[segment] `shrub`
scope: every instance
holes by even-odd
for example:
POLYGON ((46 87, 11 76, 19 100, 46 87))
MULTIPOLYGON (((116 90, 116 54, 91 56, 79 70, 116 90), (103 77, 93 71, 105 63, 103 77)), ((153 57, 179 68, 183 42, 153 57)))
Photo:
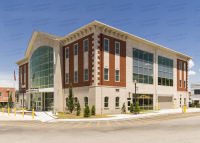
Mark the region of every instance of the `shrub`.
POLYGON ((69 89, 68 102, 68 109, 72 114, 72 111, 74 110, 75 104, 74 106, 74 101, 73 88, 72 83, 70 83, 69 89))
POLYGON ((200 108, 199 107, 199 103, 198 101, 196 107, 200 108))
POLYGON ((193 103, 190 105, 193 107, 196 105, 193 103))
POLYGON ((122 108, 121 109, 123 114, 124 112, 126 115, 126 108, 125 103, 124 101, 122 108))
POLYGON ((81 107, 78 99, 77 108, 77 112, 76 113, 78 117, 80 115, 81 107))
POLYGON ((131 103, 130 108, 130 112, 133 113, 135 112, 135 108, 133 104, 134 103, 131 103))
POLYGON ((136 111, 139 115, 140 111, 139 102, 136 102, 136 111))
POLYGON ((2 104, 0 102, 0 108, 2 108, 2 104))
POLYGON ((90 109, 88 105, 87 105, 84 110, 84 117, 89 117, 90 115, 90 109))
POLYGON ((70 112, 57 112, 60 114, 68 114, 70 112))
POLYGON ((91 115, 95 115, 95 105, 93 105, 91 111, 91 115))

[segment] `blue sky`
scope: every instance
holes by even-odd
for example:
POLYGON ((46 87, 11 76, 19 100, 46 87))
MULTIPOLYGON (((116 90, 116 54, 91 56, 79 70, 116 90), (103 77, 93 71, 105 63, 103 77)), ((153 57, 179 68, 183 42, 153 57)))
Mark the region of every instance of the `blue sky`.
MULTIPOLYGON (((0 26, 0 86, 8 87, 9 86, 14 86, 13 75, 13 71, 15 66, 17 78, 18 80, 18 67, 14 63, 23 58, 27 47, 34 30, 38 30, 60 36, 64 36, 93 21, 97 20, 111 26, 161 45, 195 58, 190 63, 190 68, 189 83, 200 82, 199 78, 200 72, 199 73, 200 66, 198 65, 200 50, 199 51, 200 43, 200 2, 197 0, 190 1, 182 0, 170 0, 166 1, 154 0, 126 0, 122 1, 110 0, 84 0, 86 1, 54 0, 35 0, 33 1, 20 0, 16 1, 2 1, 0 7, 0 18, 1 16, 0 26)), ((16 82, 16 87, 18 90, 18 82, 16 82)))

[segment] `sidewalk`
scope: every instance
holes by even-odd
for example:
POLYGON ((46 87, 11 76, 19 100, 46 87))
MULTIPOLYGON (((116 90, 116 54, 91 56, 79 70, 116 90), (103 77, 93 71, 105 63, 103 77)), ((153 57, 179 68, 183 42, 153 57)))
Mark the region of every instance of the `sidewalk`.
MULTIPOLYGON (((39 120, 43 122, 47 121, 51 122, 68 121, 97 121, 120 120, 126 119, 143 118, 152 116, 156 116, 169 114, 182 113, 182 109, 168 109, 164 110, 154 111, 157 113, 150 113, 134 115, 126 114, 108 115, 113 117, 109 118, 103 118, 85 119, 56 119, 55 117, 51 117, 53 116, 51 112, 35 112, 36 115, 33 120, 31 115, 24 115, 24 117, 23 118, 21 114, 16 114, 18 115, 14 116, 14 113, 10 113, 10 115, 9 115, 6 113, 5 112, 3 116, 1 111, 0 114, 0 121, 5 120, 9 121, 10 120, 14 121, 15 120, 30 120, 34 121, 35 120, 39 120)), ((186 110, 186 113, 199 112, 200 112, 200 108, 191 108, 186 110)), ((28 111, 27 111, 25 112, 30 112, 28 111)))

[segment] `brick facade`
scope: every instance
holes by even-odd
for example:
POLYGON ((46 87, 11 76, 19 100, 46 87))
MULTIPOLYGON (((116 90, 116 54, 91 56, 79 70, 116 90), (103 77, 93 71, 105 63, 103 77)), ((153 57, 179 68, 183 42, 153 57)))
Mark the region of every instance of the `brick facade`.
MULTIPOLYGON (((13 95, 13 99, 12 97, 14 103, 15 99, 15 88, 8 88, 2 87, 1 86, 0 91, 2 94, 2 96, 0 96, 0 103, 3 102, 7 102, 8 100, 8 94, 7 89, 10 89, 9 93, 9 97, 12 91, 13 95)), ((4 103, 4 105, 5 105, 5 104, 4 103)))
POLYGON ((188 65, 187 61, 182 61, 184 60, 177 59, 177 91, 188 91, 188 65), (180 78, 179 74, 180 76, 179 62, 183 63, 181 64, 182 68, 181 71, 182 75, 181 73, 182 77, 181 76, 182 79, 181 83, 182 85, 181 89, 179 83, 180 78), (184 63, 186 63, 186 88, 184 88, 184 63))

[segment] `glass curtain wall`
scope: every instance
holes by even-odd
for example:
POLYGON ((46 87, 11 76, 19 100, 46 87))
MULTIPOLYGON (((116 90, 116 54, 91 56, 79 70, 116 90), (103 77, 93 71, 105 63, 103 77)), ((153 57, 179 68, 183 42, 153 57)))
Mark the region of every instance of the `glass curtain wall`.
POLYGON ((173 86, 173 61, 174 60, 170 59, 164 57, 158 56, 158 85, 169 86, 173 86))
MULTIPOLYGON (((136 94, 136 102, 139 102, 140 110, 153 110, 153 94, 136 94)), ((135 94, 133 94, 133 99, 132 97, 133 103, 134 105, 135 103, 135 94)))
POLYGON ((133 83, 136 79, 138 83, 151 84, 153 84, 153 54, 151 53, 133 48, 133 83))
POLYGON ((30 78, 31 84, 31 89, 48 88, 50 88, 54 86, 53 79, 53 48, 48 46, 42 46, 38 48, 37 48, 32 55, 30 62, 30 68, 31 80, 30 78))

